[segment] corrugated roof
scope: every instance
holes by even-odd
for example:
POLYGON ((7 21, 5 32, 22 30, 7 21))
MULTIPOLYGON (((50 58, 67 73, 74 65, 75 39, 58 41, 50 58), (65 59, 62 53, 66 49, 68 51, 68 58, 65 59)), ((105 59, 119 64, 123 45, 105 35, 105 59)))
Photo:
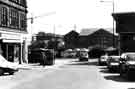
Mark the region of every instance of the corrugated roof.
MULTIPOLYGON (((86 36, 91 34, 99 30, 101 30, 98 28, 85 28, 81 30, 80 35, 82 36, 86 36)), ((100 28, 103 29, 111 33, 113 33, 113 29, 111 28, 104 28, 106 29, 102 28, 100 28)))

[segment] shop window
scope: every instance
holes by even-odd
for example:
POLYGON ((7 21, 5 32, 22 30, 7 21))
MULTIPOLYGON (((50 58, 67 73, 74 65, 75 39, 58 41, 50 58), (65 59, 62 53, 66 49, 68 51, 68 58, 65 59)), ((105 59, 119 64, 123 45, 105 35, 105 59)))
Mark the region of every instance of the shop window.
POLYGON ((19 45, 14 45, 14 62, 18 62, 19 64, 20 58, 20 49, 19 45))
POLYGON ((6 7, 1 7, 1 26, 7 26, 8 24, 8 12, 6 7))

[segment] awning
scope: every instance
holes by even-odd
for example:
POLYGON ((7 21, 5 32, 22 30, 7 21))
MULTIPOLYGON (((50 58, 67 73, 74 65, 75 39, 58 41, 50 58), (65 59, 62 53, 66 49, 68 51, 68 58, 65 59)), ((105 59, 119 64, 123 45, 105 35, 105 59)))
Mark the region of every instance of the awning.
POLYGON ((3 39, 3 42, 6 43, 22 43, 22 41, 18 39, 3 39))

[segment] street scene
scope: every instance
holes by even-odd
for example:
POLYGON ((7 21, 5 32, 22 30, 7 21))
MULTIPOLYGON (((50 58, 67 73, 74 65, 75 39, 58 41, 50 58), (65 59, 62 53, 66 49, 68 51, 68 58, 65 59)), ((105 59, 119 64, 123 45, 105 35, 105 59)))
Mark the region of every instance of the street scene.
POLYGON ((90 0, 32 0, 0 0, 0 89, 135 89, 135 24, 135 11, 134 0, 90 0))

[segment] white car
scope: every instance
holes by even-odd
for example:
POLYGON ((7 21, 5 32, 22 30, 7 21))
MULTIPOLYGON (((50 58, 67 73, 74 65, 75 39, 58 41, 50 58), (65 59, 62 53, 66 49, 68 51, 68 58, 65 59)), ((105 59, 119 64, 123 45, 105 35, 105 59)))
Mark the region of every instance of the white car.
POLYGON ((6 72, 10 74, 12 74, 17 71, 18 71, 18 64, 11 62, 7 61, 1 54, 0 56, 0 75, 2 75, 6 72))

